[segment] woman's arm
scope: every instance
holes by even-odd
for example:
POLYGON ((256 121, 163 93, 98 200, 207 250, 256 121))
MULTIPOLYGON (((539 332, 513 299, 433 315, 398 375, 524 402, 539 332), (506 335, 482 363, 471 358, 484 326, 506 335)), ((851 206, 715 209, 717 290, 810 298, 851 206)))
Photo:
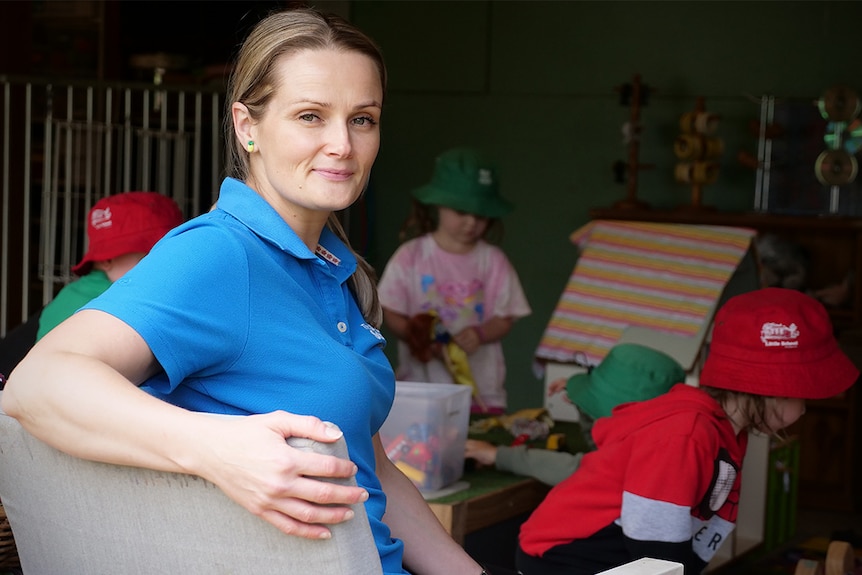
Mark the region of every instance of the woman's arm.
POLYGON ((340 436, 340 432, 316 418, 296 416, 281 412, 246 417, 224 418, 187 411, 155 398, 136 387, 161 369, 143 339, 123 321, 97 310, 83 310, 56 327, 37 344, 10 375, 2 397, 4 411, 17 419, 29 432, 58 449, 85 459, 198 475, 212 481, 239 504, 287 533, 312 538, 329 537, 329 529, 316 523, 338 523, 353 516, 347 505, 366 500, 368 494, 362 489, 308 479, 304 476, 348 477, 355 473, 355 464, 339 458, 298 451, 286 445, 285 437, 299 436, 327 442, 340 436))
POLYGON ((378 434, 374 439, 377 472, 388 501, 384 520, 390 528, 393 535, 404 542, 404 565, 417 575, 480 575, 482 567, 477 563, 450 537, 413 484, 387 457, 378 434))

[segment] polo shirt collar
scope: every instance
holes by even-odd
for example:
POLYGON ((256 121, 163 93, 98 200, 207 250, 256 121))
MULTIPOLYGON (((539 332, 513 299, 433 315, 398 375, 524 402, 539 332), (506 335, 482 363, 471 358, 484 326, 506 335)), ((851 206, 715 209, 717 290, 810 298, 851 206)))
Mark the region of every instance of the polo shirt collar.
POLYGON ((228 177, 222 182, 217 207, 231 215, 260 237, 299 259, 317 260, 326 266, 328 261, 334 274, 345 279, 356 270, 356 260, 348 247, 327 227, 323 228, 319 241, 318 254, 312 252, 268 202, 256 192, 241 181, 228 177))

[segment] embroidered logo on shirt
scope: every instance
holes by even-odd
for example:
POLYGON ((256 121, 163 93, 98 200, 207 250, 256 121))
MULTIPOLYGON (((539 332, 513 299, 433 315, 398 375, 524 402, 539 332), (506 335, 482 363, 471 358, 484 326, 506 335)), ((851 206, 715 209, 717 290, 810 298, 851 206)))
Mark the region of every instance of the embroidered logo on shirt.
POLYGON ((340 265, 340 259, 325 248, 321 245, 318 244, 315 251, 316 254, 336 266, 340 265))
POLYGON ((96 209, 92 211, 90 223, 94 229, 102 229, 112 227, 112 213, 110 207, 103 209, 96 209))
POLYGON ((766 347, 777 347, 777 346, 794 348, 798 346, 799 331, 797 326, 794 322, 788 326, 775 322, 765 322, 761 328, 761 340, 766 347))
POLYGON ((383 341, 385 339, 381 333, 378 329, 371 325, 366 323, 362 323, 361 326, 369 331, 373 336, 379 340, 383 341))

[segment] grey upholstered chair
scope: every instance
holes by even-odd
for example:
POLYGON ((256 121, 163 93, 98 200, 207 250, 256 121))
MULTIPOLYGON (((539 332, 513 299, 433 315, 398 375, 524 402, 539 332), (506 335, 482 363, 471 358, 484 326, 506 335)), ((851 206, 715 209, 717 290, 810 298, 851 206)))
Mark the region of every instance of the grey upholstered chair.
MULTIPOLYGON (((30 435, 12 418, 0 411, 0 499, 7 513, 25 575, 222 575, 291 575, 379 575, 382 570, 363 505, 354 506, 355 518, 333 527, 331 540, 311 540, 288 536, 227 498, 220 489, 200 477, 92 462, 66 455, 30 435)), ((347 446, 343 439, 333 445, 293 438, 288 441, 295 447, 347 457, 347 446)))
POLYGON ((664 560, 649 558, 643 558, 612 569, 602 572, 596 575, 684 575, 683 565, 679 563, 664 560))

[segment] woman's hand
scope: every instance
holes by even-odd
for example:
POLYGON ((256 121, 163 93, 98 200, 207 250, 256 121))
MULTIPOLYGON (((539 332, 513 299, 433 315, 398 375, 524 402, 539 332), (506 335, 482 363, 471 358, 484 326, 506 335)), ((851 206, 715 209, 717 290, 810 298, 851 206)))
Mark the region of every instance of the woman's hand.
POLYGON ((314 539, 326 539, 332 535, 326 525, 343 522, 354 517, 350 505, 363 502, 369 497, 362 487, 339 485, 318 478, 346 479, 357 473, 354 462, 336 457, 298 450, 288 445, 284 438, 296 436, 330 443, 342 435, 339 429, 314 417, 294 415, 281 411, 267 414, 241 417, 212 417, 211 434, 206 444, 210 451, 205 454, 205 469, 194 471, 216 484, 232 499, 254 514, 269 522, 287 534, 314 539))

